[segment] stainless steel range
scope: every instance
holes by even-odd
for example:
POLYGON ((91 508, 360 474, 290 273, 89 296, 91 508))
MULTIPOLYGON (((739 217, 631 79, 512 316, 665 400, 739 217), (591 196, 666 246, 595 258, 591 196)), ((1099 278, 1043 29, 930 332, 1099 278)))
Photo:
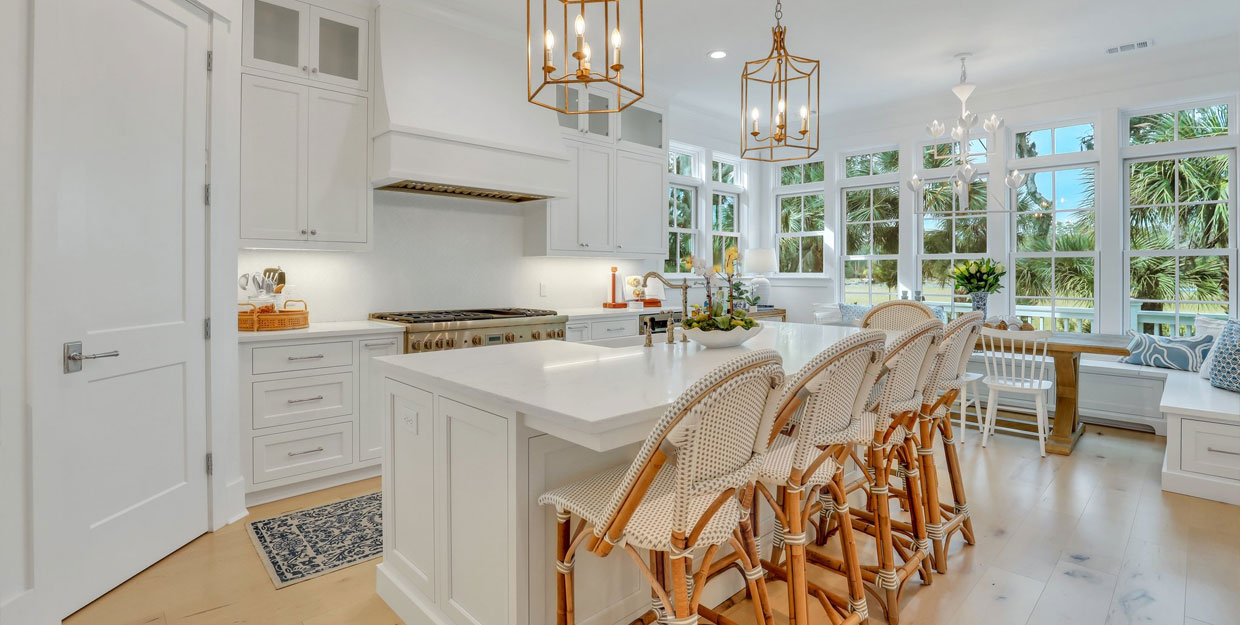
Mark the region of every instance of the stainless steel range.
POLYGON ((405 325, 405 353, 445 350, 543 340, 560 340, 564 339, 566 317, 557 315, 556 311, 518 308, 486 309, 371 313, 371 320, 405 325))

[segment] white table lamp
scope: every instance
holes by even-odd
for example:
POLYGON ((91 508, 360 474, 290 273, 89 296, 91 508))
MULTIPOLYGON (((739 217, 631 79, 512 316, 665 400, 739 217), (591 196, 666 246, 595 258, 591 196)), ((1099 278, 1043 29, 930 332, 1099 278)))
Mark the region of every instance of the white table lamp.
POLYGON ((754 248, 747 250, 743 258, 744 269, 756 276, 752 282, 753 293, 760 298, 758 303, 770 305, 770 282, 763 274, 774 273, 778 267, 776 250, 772 248, 754 248))

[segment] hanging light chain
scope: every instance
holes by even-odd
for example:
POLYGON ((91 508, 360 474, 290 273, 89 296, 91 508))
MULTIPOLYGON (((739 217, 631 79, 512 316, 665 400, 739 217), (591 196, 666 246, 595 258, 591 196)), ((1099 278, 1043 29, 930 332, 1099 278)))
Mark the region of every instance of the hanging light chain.
POLYGON ((774 14, 776 19, 777 27, 781 26, 782 14, 782 0, 776 0, 775 10, 774 14))
POLYGON ((964 84, 968 82, 967 77, 966 61, 967 57, 961 56, 960 60, 961 64, 960 83, 964 84))

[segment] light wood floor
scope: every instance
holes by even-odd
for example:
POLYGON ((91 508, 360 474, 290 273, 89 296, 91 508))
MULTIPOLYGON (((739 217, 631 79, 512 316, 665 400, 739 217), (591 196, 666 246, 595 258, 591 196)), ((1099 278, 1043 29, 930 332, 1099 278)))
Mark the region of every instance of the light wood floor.
MULTIPOLYGON (((1000 434, 983 450, 975 430, 965 435, 961 455, 979 544, 967 548, 958 537, 952 543, 948 572, 924 587, 914 578, 906 588, 901 622, 917 625, 1007 625, 1077 624, 1234 625, 1240 622, 1240 507, 1161 492, 1158 484, 1165 438, 1091 425, 1072 456, 1038 457, 1036 440, 1000 434)), ((334 625, 392 625, 400 622, 374 593, 374 560, 275 591, 241 522, 196 540, 66 620, 69 625, 191 624, 334 625)), ((376 491, 380 484, 374 479, 252 508, 250 520, 376 491)), ((741 624, 753 623, 752 607, 744 600, 724 612, 741 624)), ((786 622, 786 594, 781 583, 770 584, 779 622, 786 622)), ((814 579, 830 586, 838 583, 829 573, 813 572, 814 579)), ((872 601, 872 624, 886 622, 872 601)), ((862 545, 863 558, 873 558, 871 544, 862 545)))

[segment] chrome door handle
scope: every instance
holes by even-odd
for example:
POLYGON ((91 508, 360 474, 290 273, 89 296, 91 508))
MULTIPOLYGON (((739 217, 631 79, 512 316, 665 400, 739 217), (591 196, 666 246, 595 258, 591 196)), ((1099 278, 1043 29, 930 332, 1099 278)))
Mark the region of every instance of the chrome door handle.
POLYGON ((69 355, 68 358, 75 361, 90 360, 104 358, 119 357, 119 351, 113 350, 113 351, 91 354, 84 354, 78 353, 69 355))
POLYGON ((317 355, 305 356, 288 356, 286 360, 293 361, 319 359, 325 358, 323 354, 315 354, 317 355))
POLYGON ((318 396, 301 399, 291 399, 287 400, 287 403, 292 404, 302 403, 306 402, 322 400, 324 399, 324 396, 320 395, 318 396))
POLYGON ((63 372, 67 374, 81 371, 83 361, 104 358, 108 358, 119 357, 119 351, 115 350, 106 352, 91 354, 82 354, 82 341, 67 342, 63 344, 63 372))
POLYGON ((320 452, 324 451, 324 447, 320 446, 316 448, 309 450, 297 452, 289 452, 286 454, 290 457, 293 457, 308 454, 320 452))
POLYGON ((1231 455, 1235 455, 1240 456, 1240 452, 1218 449, 1211 447, 1207 447, 1207 451, 1210 452, 1226 454, 1231 455))

